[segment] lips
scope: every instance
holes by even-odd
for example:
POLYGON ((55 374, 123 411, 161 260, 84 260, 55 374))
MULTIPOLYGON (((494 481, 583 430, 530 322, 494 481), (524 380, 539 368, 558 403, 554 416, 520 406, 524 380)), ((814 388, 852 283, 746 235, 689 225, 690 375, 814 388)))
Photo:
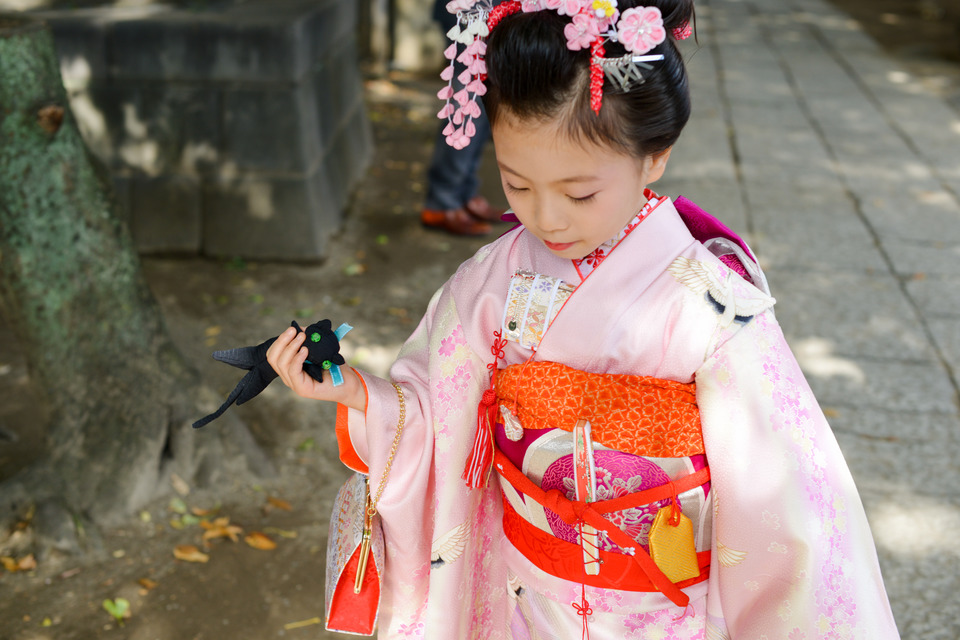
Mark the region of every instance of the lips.
POLYGON ((572 247, 576 243, 555 243, 544 240, 545 246, 552 251, 557 252, 561 252, 566 250, 572 247))

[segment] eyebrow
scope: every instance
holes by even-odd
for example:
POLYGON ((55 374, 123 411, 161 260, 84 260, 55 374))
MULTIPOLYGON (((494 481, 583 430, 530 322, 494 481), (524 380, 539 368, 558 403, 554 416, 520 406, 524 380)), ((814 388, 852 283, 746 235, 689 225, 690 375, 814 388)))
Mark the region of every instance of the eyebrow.
MULTIPOLYGON (((571 176, 555 181, 556 184, 563 184, 592 182, 600 179, 600 175, 580 175, 576 176, 571 176)), ((500 169, 522 179, 527 179, 525 176, 501 162, 497 162, 500 169)))

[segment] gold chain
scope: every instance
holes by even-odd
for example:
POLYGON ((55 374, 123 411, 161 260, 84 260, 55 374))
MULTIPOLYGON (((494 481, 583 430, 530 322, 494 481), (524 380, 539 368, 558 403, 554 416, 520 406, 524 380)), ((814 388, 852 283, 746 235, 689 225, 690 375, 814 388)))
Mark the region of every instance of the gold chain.
POLYGON ((368 515, 371 517, 376 514, 376 505, 378 504, 386 485, 387 478, 392 466, 393 461, 398 448, 402 432, 405 422, 405 401, 402 389, 397 383, 392 383, 397 393, 399 401, 399 417, 396 432, 389 455, 378 489, 375 498, 369 503, 368 510, 368 515))

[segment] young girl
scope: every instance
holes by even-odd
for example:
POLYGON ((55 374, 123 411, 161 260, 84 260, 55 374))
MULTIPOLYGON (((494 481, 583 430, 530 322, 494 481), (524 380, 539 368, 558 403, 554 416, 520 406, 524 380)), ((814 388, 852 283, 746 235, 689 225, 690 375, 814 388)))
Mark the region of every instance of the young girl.
POLYGON ((490 118, 503 187, 521 226, 480 250, 440 289, 385 380, 344 366, 344 384, 317 383, 303 372, 303 335, 288 330, 272 346, 267 357, 287 385, 302 396, 339 402, 337 431, 344 463, 370 473, 373 488, 390 461, 393 468, 379 503, 387 549, 380 617, 381 637, 472 638, 897 638, 864 512, 838 446, 779 329, 762 274, 745 244, 716 220, 685 199, 674 202, 646 188, 661 176, 690 111, 686 74, 674 40, 688 36, 693 4, 685 0, 526 0, 498 5, 459 0, 448 4, 461 20, 454 32, 469 73, 464 94, 443 91, 450 143, 469 144, 471 101, 481 94, 490 118), (398 448, 390 452, 401 416, 404 424, 398 448))

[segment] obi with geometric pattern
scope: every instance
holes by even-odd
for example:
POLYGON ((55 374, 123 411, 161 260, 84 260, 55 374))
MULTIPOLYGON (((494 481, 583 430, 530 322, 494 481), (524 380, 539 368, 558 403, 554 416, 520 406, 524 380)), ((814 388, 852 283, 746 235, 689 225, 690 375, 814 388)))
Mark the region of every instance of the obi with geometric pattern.
POLYGON ((690 456, 704 453, 699 410, 696 403, 696 385, 643 376, 587 373, 558 363, 533 361, 498 370, 496 377, 497 402, 511 411, 523 425, 539 428, 558 428, 570 431, 580 418, 591 422, 593 440, 609 447, 638 455, 657 457, 673 457, 690 456))

